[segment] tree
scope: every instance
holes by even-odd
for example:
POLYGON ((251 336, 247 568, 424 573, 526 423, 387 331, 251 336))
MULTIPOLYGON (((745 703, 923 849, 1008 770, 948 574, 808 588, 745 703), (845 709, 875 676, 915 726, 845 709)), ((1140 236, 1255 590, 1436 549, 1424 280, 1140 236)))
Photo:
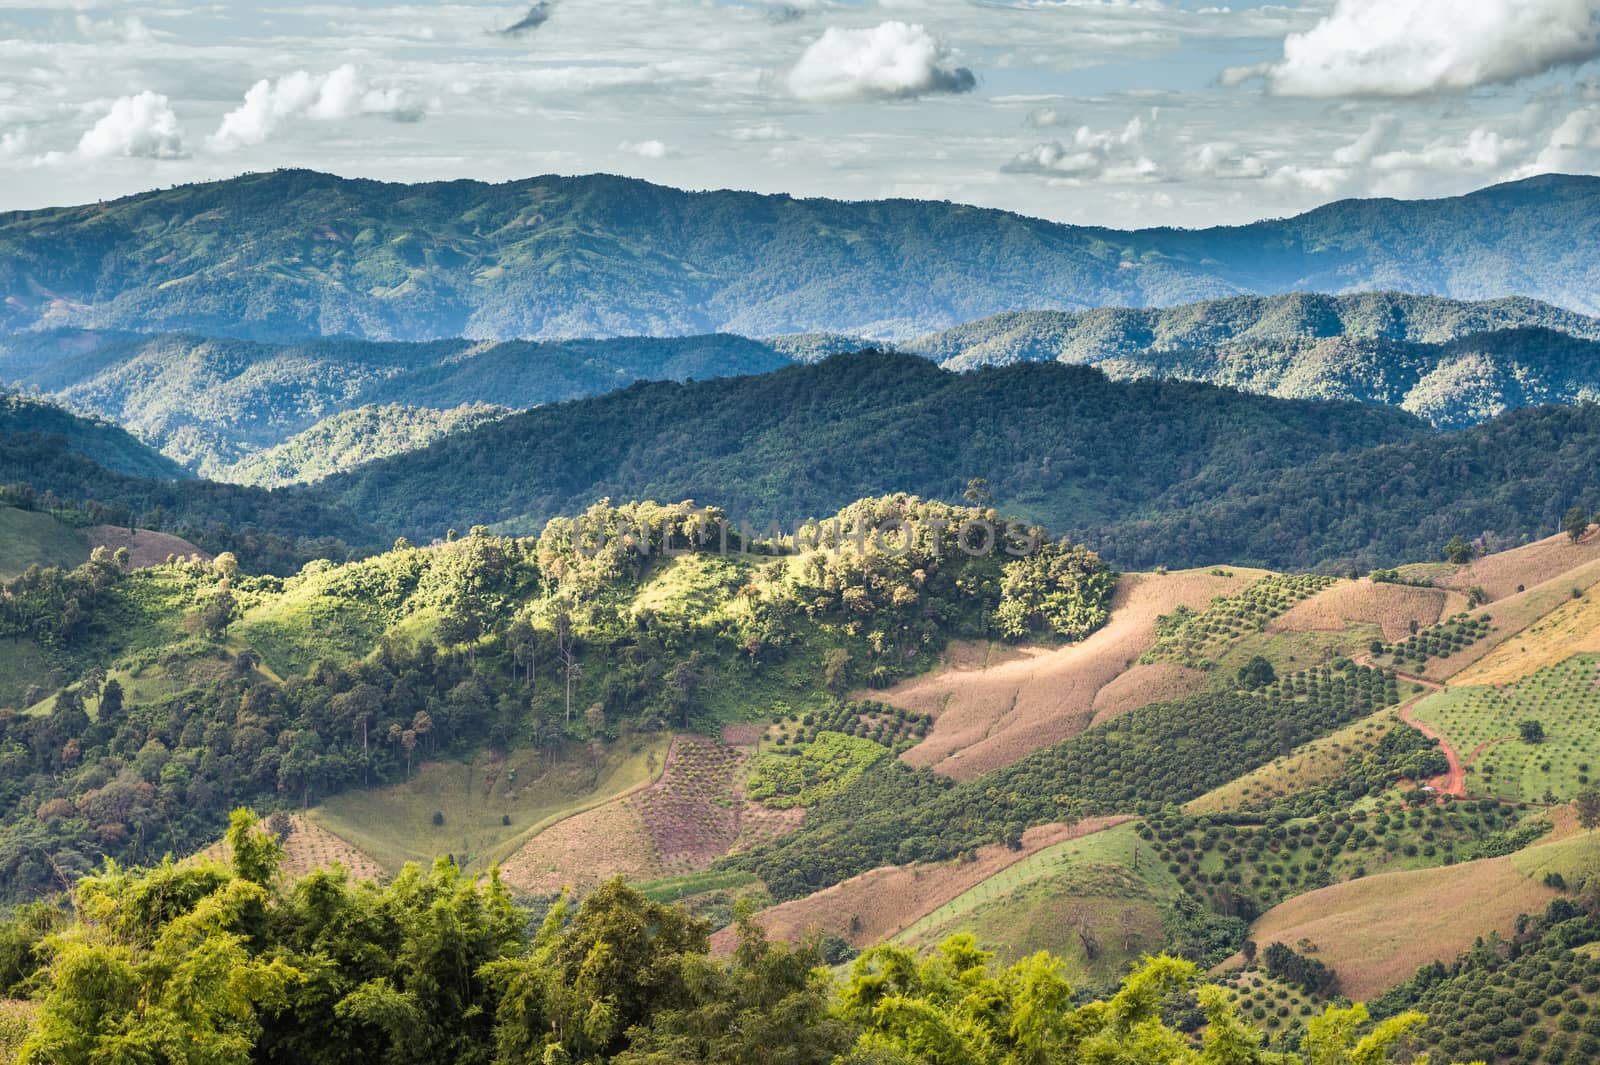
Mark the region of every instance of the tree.
POLYGON ((1519 734, 1522 742, 1529 744, 1540 744, 1546 739, 1546 733, 1541 721, 1534 719, 1528 719, 1518 722, 1519 734))
POLYGON ((1575 544, 1581 540, 1586 533, 1590 524, 1590 518, 1585 509, 1579 506, 1574 506, 1567 511, 1563 519, 1562 527, 1569 537, 1570 541, 1575 544))
POLYGON ((986 506, 994 500, 990 484, 986 478, 970 478, 963 493, 964 500, 969 504, 975 506, 986 506))
POLYGON ((1600 826, 1600 785, 1592 785, 1580 791, 1576 798, 1576 809, 1578 821, 1581 827, 1591 831, 1600 826))
POLYGON ((201 622, 207 634, 214 639, 224 637, 234 618, 237 607, 237 602, 231 591, 230 582, 225 578, 218 582, 216 590, 207 600, 201 610, 201 622))
POLYGON ((1458 534, 1451 537, 1446 545, 1444 553, 1447 560, 1453 564, 1463 565, 1472 561, 1475 554, 1471 545, 1458 534))
POLYGON ((1238 686, 1245 690, 1254 690, 1272 683, 1278 678, 1270 661, 1262 655, 1254 655, 1238 670, 1238 686))

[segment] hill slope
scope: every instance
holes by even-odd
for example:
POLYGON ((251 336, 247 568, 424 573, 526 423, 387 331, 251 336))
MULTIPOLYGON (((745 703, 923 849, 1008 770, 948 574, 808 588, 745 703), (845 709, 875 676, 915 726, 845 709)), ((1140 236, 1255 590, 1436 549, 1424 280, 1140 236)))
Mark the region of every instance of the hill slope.
POLYGON ((542 177, 496 185, 465 181, 408 186, 281 170, 144 194, 104 204, 11 214, 0 226, 0 330, 75 325, 268 337, 355 336, 377 339, 833 331, 907 337, 1009 309, 1160 305, 1244 293, 1397 289, 1472 298, 1524 294, 1585 311, 1600 309, 1590 284, 1600 243, 1600 179, 1549 175, 1432 201, 1342 201, 1294 218, 1217 229, 1120 231, 1058 224, 954 204, 900 200, 856 203, 727 192, 690 193, 611 176, 542 177))
MULTIPOLYGON (((39 388, 68 406, 114 420, 155 444, 171 457, 213 477, 252 454, 279 445, 328 416, 373 404, 446 409, 477 402, 520 408, 608 392, 640 380, 679 380, 768 371, 789 364, 795 355, 855 349, 856 341, 833 337, 786 338, 765 342, 725 335, 532 343, 455 340, 416 344, 326 340, 279 344, 182 334, 148 336, 87 330, 55 330, 0 339, 0 375, 39 388)), ((367 446, 383 453, 378 440, 367 446)))
POLYGON ((737 521, 794 523, 880 489, 954 500, 973 476, 991 480, 998 500, 1024 516, 1062 529, 1116 520, 1179 484, 1196 493, 1213 493, 1256 472, 1352 448, 1412 438, 1423 428, 1402 412, 1353 405, 1281 401, 1180 382, 1113 383, 1092 369, 1033 363, 956 375, 911 355, 866 352, 759 376, 692 383, 639 385, 608 396, 524 412, 416 452, 329 479, 325 487, 348 507, 416 537, 434 536, 447 527, 499 523, 532 531, 554 514, 573 512, 599 497, 719 499, 737 521))
POLYGON ((1027 361, 1056 361, 1094 365, 1116 378, 1162 377, 1204 381, 1287 398, 1349 399, 1400 406, 1442 428, 1475 424, 1517 406, 1590 400, 1600 395, 1600 321, 1524 298, 1467 302, 1389 292, 1339 296, 1296 293, 1270 297, 1239 297, 1160 310, 1100 309, 1077 313, 1034 311, 998 315, 910 342, 906 347, 953 369, 1027 361))

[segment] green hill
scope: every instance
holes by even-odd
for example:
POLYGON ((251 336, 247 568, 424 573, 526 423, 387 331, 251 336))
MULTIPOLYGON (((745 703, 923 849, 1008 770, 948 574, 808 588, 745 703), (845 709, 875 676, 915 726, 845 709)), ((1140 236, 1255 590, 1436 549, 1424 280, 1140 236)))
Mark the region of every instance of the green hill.
MULTIPOLYGON (((350 340, 315 340, 281 344, 182 334, 148 336, 77 330, 0 337, 0 379, 13 378, 76 410, 92 412, 136 432, 176 460, 212 477, 256 454, 282 444, 332 415, 376 405, 446 410, 470 403, 522 408, 608 392, 640 380, 678 380, 763 372, 789 364, 791 359, 858 347, 846 337, 794 337, 766 343, 728 335, 549 342, 452 340, 426 343, 378 343, 350 340)), ((376 439, 363 449, 375 456, 393 452, 376 439)))
POLYGON ((465 405, 444 411, 392 404, 362 407, 332 415, 277 446, 251 455, 217 473, 220 480, 269 488, 319 481, 333 474, 350 470, 372 460, 416 450, 448 435, 498 419, 508 413, 507 408, 487 405, 465 405))
POLYGON ((141 443, 124 429, 99 419, 77 416, 54 404, 15 393, 0 392, 0 436, 11 442, 33 441, 55 445, 64 451, 83 458, 114 473, 134 477, 172 480, 189 476, 180 466, 141 443))
POLYGON ((898 490, 953 501, 971 477, 987 478, 1005 507, 1055 528, 1089 527, 1131 516, 1169 490, 1212 493, 1255 474, 1342 450, 1415 437, 1424 427, 1403 413, 1360 405, 1281 401, 1178 382, 1114 383, 1090 368, 1028 363, 955 375, 913 355, 868 352, 762 375, 683 384, 641 384, 608 396, 520 413, 413 453, 328 479, 326 488, 347 507, 420 539, 481 523, 531 531, 555 514, 574 512, 600 496, 718 499, 741 521, 792 524, 867 494, 898 490))
POLYGON ((401 186, 290 169, 152 192, 106 203, 9 214, 0 224, 0 331, 77 326, 257 337, 353 336, 374 339, 556 337, 733 332, 752 336, 823 331, 905 338, 1007 310, 1166 305, 1246 293, 1393 289, 1474 299, 1522 294, 1584 311, 1598 310, 1592 286, 1600 228, 1600 179, 1549 174, 1449 199, 1340 201, 1293 218, 1213 229, 1124 231, 1060 224, 951 203, 902 200, 847 202, 724 191, 691 193, 613 176, 539 177, 493 185, 468 181, 401 186))

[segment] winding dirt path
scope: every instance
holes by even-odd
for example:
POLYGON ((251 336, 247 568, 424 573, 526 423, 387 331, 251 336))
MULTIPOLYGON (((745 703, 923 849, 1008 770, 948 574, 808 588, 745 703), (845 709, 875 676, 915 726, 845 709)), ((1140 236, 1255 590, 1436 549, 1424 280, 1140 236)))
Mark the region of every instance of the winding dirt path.
MULTIPOLYGON (((1450 769, 1446 775, 1434 778, 1430 783, 1440 794, 1440 802, 1446 794, 1457 799, 1466 798, 1465 777, 1465 765, 1457 752, 1444 736, 1430 726, 1417 720, 1412 713, 1415 706, 1430 695, 1442 689, 1444 685, 1426 678, 1396 671, 1397 680, 1422 685, 1425 690, 1403 703, 1397 711, 1402 721, 1428 738, 1437 741, 1450 769)), ((1356 659, 1357 664, 1370 667, 1370 662, 1363 656, 1356 659)), ((1473 758, 1482 751, 1481 747, 1473 753, 1473 758)))

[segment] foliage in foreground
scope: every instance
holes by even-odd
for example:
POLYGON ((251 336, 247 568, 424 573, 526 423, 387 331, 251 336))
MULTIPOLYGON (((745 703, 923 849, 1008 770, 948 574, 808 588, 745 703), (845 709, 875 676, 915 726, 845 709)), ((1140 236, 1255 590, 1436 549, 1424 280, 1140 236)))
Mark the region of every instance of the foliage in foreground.
POLYGON ((41 1007, 18 1060, 25 1065, 126 1061, 219 1065, 244 1062, 545 1063, 644 1065, 727 1062, 809 1065, 1051 1065, 1084 1062, 1154 1065, 1341 1065, 1392 1060, 1423 1015, 1406 1012, 1372 1026, 1363 1007, 1333 1010, 1309 1023, 1301 1057, 1266 1052, 1220 988, 1199 985, 1194 964, 1166 957, 1147 959, 1109 1000, 1079 1003, 1057 960, 1042 952, 1001 970, 967 935, 952 938, 926 959, 898 947, 878 947, 859 957, 841 987, 826 976, 815 942, 799 947, 768 943, 753 921, 741 919, 739 947, 729 960, 709 955, 706 924, 612 881, 577 905, 557 902, 533 935, 494 874, 478 886, 443 861, 427 872, 411 866, 389 887, 348 884, 339 873, 321 872, 290 886, 276 876, 282 850, 242 809, 231 828, 232 865, 165 865, 138 874, 109 865, 76 889, 76 920, 55 932, 43 921, 6 977, 36 988, 41 1007), (1193 1032, 1180 1031, 1162 1017, 1187 1001, 1200 1007, 1193 1032))

